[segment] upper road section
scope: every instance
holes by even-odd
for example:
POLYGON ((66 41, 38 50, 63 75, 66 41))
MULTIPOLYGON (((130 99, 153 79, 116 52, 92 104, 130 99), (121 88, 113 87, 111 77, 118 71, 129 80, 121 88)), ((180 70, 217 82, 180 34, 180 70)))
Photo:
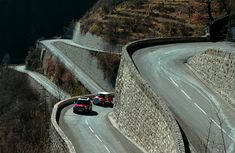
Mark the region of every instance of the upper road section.
POLYGON ((141 75, 154 90, 158 91, 167 102, 168 106, 171 110, 180 124, 189 140, 199 152, 203 152, 207 145, 210 152, 224 152, 224 150, 231 153, 235 151, 235 119, 234 121, 235 112, 230 109, 223 101, 220 97, 213 92, 196 77, 192 73, 185 64, 188 58, 201 51, 204 51, 209 48, 221 49, 235 52, 235 49, 231 43, 222 42, 216 43, 210 43, 182 43, 158 46, 145 48, 138 50, 132 54, 133 61, 141 75))
MULTIPOLYGON (((93 93, 96 93, 98 91, 104 91, 104 89, 102 88, 90 77, 77 65, 72 61, 71 61, 69 57, 68 57, 60 50, 53 45, 54 41, 55 42, 59 40, 47 40, 45 41, 41 41, 41 42, 51 53, 59 58, 59 59, 74 75, 76 77, 80 80, 87 89, 93 93)), ((77 45, 68 40, 62 40, 60 41, 64 41, 72 45, 77 45)), ((87 49, 87 47, 81 46, 79 44, 79 47, 83 47, 87 49)), ((89 47, 88 49, 90 49, 89 47)))
POLYGON ((41 85, 50 93, 55 97, 59 99, 63 99, 71 97, 70 96, 69 94, 62 90, 50 80, 43 75, 37 72, 31 71, 26 69, 24 65, 20 66, 18 66, 12 67, 12 68, 20 72, 26 73, 27 74, 41 85))
MULTIPOLYGON (((128 140, 111 125, 107 118, 107 114, 113 110, 112 108, 100 107, 93 105, 93 111, 89 114, 77 114, 73 113, 72 105, 63 108, 60 114, 59 121, 59 125, 62 130, 72 143, 77 153, 142 153, 142 151, 131 142, 128 140)), ((94 94, 101 91, 104 91, 102 87, 88 75, 76 64, 61 50, 55 47, 53 43, 54 43, 58 40, 49 40, 40 42, 54 55, 57 56, 60 60, 84 85, 86 87, 94 94)), ((97 50, 76 44, 68 40, 59 40, 59 41, 66 43, 72 46, 78 47, 93 51, 102 52, 101 50, 97 50)))

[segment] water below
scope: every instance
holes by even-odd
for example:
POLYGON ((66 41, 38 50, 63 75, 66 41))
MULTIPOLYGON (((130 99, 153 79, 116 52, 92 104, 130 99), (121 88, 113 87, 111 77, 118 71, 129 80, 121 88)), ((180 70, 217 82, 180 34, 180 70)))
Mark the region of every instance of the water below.
POLYGON ((73 20, 77 20, 82 17, 85 13, 97 0, 0 0, 0 62, 2 61, 2 57, 7 53, 10 54, 10 62, 16 64, 24 63, 24 59, 30 47, 34 46, 37 39, 49 39, 55 36, 62 36, 67 38, 71 36, 71 29, 69 33, 67 29, 73 20))

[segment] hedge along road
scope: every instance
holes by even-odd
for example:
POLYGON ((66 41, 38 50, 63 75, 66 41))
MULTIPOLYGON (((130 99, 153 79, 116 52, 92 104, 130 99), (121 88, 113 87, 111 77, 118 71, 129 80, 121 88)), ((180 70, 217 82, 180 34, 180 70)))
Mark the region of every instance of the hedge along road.
POLYGON ((221 49, 235 52, 235 48, 231 45, 233 43, 219 42, 217 43, 188 43, 165 45, 158 46, 141 49, 135 52, 132 57, 141 75, 154 90, 159 91, 160 95, 167 101, 167 104, 175 116, 180 125, 183 129, 187 137, 196 150, 200 152, 204 152, 205 146, 208 146, 209 152, 224 152, 224 146, 227 152, 235 152, 235 119, 234 121, 235 112, 230 109, 220 97, 210 90, 186 67, 185 63, 189 57, 201 51, 204 51, 209 48, 221 48, 221 49), (222 137, 224 136, 225 142, 224 144, 222 137))

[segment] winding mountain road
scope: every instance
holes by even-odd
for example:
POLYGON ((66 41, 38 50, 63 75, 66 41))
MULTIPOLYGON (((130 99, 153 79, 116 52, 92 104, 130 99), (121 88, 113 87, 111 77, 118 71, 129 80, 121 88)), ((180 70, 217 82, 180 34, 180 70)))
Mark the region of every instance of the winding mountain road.
MULTIPOLYGON (((62 110, 60 116, 59 124, 62 129, 67 136, 72 142, 75 147, 76 151, 80 153, 139 153, 143 152, 138 148, 131 142, 125 138, 122 134, 117 131, 110 122, 108 118, 107 114, 113 110, 113 108, 105 107, 101 107, 93 105, 93 111, 89 114, 85 115, 81 115, 73 113, 72 104, 62 110)), ((45 88, 49 92, 57 98, 61 98, 61 93, 64 98, 71 97, 66 93, 60 89, 46 77, 36 72, 30 71, 25 69, 25 66, 16 66, 12 68, 20 72, 26 73, 45 88)), ((94 86, 93 90, 97 90, 94 86)))
POLYGON ((90 78, 88 74, 84 72, 81 68, 72 61, 61 51, 57 48, 55 47, 53 43, 57 41, 60 41, 68 44, 71 45, 75 46, 76 45, 78 47, 82 47, 86 49, 92 49, 84 46, 82 46, 77 44, 77 45, 69 40, 44 40, 46 41, 41 41, 41 42, 45 47, 49 49, 52 54, 59 58, 60 61, 65 65, 67 69, 69 69, 71 73, 80 80, 87 89, 93 93, 96 93, 96 91, 104 91, 104 89, 97 84, 92 78, 90 78))
POLYGON ((157 91, 167 102, 167 104, 181 126, 190 142, 198 152, 204 152, 206 147, 204 146, 208 146, 209 152, 216 152, 220 153, 225 151, 229 153, 235 152, 235 112, 231 110, 229 106, 217 95, 201 82, 188 68, 185 63, 189 57, 201 51, 204 51, 209 48, 219 48, 221 49, 235 52, 234 44, 225 42, 211 43, 205 42, 207 43, 188 43, 164 45, 141 49, 135 52, 132 57, 141 75, 153 89, 157 91))
MULTIPOLYGON (((167 102, 167 104, 175 116, 190 142, 194 146, 197 151, 201 152, 205 151, 205 145, 207 145, 210 152, 223 152, 225 148, 228 153, 231 153, 235 151, 235 121, 234 119, 235 113, 223 100, 200 81, 188 68, 185 63, 188 58, 201 51, 203 51, 209 48, 220 48, 224 50, 235 51, 234 44, 223 42, 218 43, 188 43, 164 45, 141 49, 135 52, 132 57, 140 73, 153 89, 157 91, 167 102)), ((93 106, 93 113, 86 115, 73 114, 71 105, 62 110, 59 124, 60 126, 74 145, 76 150, 80 153, 141 153, 141 151, 114 128, 112 126, 107 118, 107 114, 113 109, 109 108, 93 106)), ((99 86, 78 68, 78 70, 74 73, 80 77, 82 82, 91 88, 92 93, 96 93, 103 90, 99 86)), ((68 66, 73 70, 76 66, 64 55, 57 49, 53 45, 51 41, 42 42, 68 66)), ((18 71, 26 71, 21 67, 17 67, 18 71)), ((42 78, 38 79, 38 81, 42 83, 42 78)), ((53 86, 48 83, 48 87, 53 86)))
POLYGON ((68 137, 72 141, 75 148, 77 152, 82 153, 143 153, 137 147, 128 140, 112 126, 107 116, 108 113, 112 111, 112 108, 107 108, 95 106, 93 104, 93 112, 87 115, 74 114, 72 110, 72 105, 64 109, 63 110, 59 124, 60 126, 68 137))
POLYGON ((50 93, 55 97, 59 99, 65 99, 70 97, 70 95, 64 91, 62 90, 50 80, 48 78, 41 74, 37 72, 28 70, 25 67, 25 65, 21 65, 19 66, 13 66, 12 68, 17 71, 22 72, 27 74, 36 81, 42 86, 50 93))
MULTIPOLYGON (((65 107, 62 111, 60 115, 59 125, 69 139, 70 139, 74 146, 76 151, 80 153, 142 153, 142 151, 136 146, 115 129, 108 119, 107 114, 113 110, 113 108, 104 107, 100 107, 93 105, 93 109, 92 113, 85 115, 77 114, 73 113, 72 105, 65 107)), ((61 51, 52 44, 58 40, 48 40, 40 42, 45 46, 66 65, 67 68, 70 69, 73 74, 94 94, 105 90, 93 80, 84 72, 80 69, 78 65, 75 64, 61 51)), ((59 40, 72 46, 79 47, 86 49, 91 50, 102 52, 103 51, 90 48, 76 44, 69 40, 59 40)))

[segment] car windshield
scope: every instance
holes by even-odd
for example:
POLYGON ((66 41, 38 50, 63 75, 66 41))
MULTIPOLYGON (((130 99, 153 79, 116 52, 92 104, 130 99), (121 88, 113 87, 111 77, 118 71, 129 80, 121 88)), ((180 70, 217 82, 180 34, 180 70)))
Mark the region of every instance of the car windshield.
POLYGON ((89 102, 89 100, 78 100, 77 99, 76 104, 88 104, 89 102))
POLYGON ((104 98, 106 96, 103 94, 98 94, 97 96, 104 98))

